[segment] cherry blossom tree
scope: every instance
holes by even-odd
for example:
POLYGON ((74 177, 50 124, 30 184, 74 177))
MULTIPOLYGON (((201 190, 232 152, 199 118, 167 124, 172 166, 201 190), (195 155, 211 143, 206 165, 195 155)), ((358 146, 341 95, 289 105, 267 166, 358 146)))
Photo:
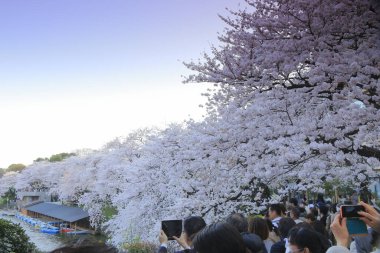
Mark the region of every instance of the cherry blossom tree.
POLYGON ((239 11, 231 11, 231 17, 222 17, 228 27, 219 37, 222 46, 212 48, 212 54, 204 54, 204 60, 184 64, 196 73, 186 78, 185 82, 206 82, 215 84, 215 89, 210 91, 207 107, 210 114, 210 121, 218 122, 226 134, 221 136, 224 142, 233 144, 230 148, 239 150, 238 160, 243 171, 248 168, 248 179, 259 178, 269 185, 287 188, 290 182, 297 182, 293 188, 304 189, 321 185, 323 181, 338 177, 344 180, 352 180, 357 183, 375 174, 374 169, 380 165, 380 105, 379 62, 380 56, 379 23, 379 5, 374 1, 316 1, 265 0, 261 1, 247 0, 247 8, 239 11))
POLYGON ((155 133, 156 129, 150 129, 146 128, 137 130, 131 133, 126 138, 118 138, 106 144, 102 149, 87 155, 80 157, 72 157, 65 160, 65 171, 60 180, 57 192, 61 200, 66 201, 74 202, 82 206, 89 212, 91 224, 99 228, 105 220, 104 211, 104 207, 113 207, 112 198, 118 194, 120 190, 134 175, 133 168, 128 165, 140 157, 140 150, 149 136, 155 133))
POLYGON ((324 182, 339 179, 360 186, 376 173, 374 169, 380 167, 380 69, 379 7, 375 1, 343 0, 247 0, 245 9, 234 11, 227 17, 221 17, 228 27, 219 36, 220 46, 216 46, 198 62, 185 63, 194 73, 186 78, 185 82, 203 82, 215 84, 208 94, 207 115, 200 123, 189 120, 181 124, 173 124, 163 130, 141 129, 125 137, 112 140, 99 150, 68 158, 58 163, 39 162, 29 166, 20 173, 7 174, 0 178, 0 193, 13 184, 18 189, 47 189, 64 201, 72 201, 84 207, 90 213, 92 224, 105 226, 113 244, 120 246, 131 236, 151 241, 155 240, 162 219, 201 215, 210 223, 222 219, 233 211, 259 213, 272 198, 280 199, 290 191, 319 190, 324 182), (104 206, 113 206, 117 212, 107 223, 103 213, 104 206), (275 196, 270 196, 269 189, 277 191, 275 196))
POLYGON ((15 184, 15 189, 18 191, 44 191, 48 192, 52 188, 56 186, 62 172, 59 169, 57 165, 49 162, 44 161, 42 162, 37 162, 29 166, 22 171, 18 176, 17 181, 15 184))
POLYGON ((9 189, 14 188, 14 186, 17 181, 17 177, 19 174, 19 172, 16 172, 12 171, 4 174, 0 179, 0 196, 3 196, 9 189))

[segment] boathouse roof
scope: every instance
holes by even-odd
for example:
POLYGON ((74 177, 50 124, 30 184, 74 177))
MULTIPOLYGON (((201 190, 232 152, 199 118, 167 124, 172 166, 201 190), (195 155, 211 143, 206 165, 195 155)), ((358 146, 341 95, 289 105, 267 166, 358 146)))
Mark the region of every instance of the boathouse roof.
POLYGON ((69 222, 73 222, 89 217, 89 216, 88 212, 87 212, 82 209, 78 207, 73 207, 62 205, 43 202, 45 203, 37 203, 24 208, 27 210, 47 216, 51 217, 64 221, 69 222))

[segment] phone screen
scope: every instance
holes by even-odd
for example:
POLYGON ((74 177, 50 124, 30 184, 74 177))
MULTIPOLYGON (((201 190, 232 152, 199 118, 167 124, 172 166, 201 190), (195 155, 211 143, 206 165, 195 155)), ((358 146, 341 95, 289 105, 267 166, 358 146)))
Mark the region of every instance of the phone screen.
POLYGON ((344 205, 342 206, 341 207, 341 217, 351 218, 355 218, 362 217, 357 213, 360 211, 365 211, 364 207, 360 205, 344 205))
POLYGON ((169 240, 174 240, 173 236, 180 237, 182 232, 182 220, 165 220, 161 222, 162 228, 162 229, 167 236, 169 240))
POLYGON ((368 232, 366 224, 361 220, 357 218, 347 218, 347 228, 350 235, 360 236, 369 234, 368 233, 368 232))

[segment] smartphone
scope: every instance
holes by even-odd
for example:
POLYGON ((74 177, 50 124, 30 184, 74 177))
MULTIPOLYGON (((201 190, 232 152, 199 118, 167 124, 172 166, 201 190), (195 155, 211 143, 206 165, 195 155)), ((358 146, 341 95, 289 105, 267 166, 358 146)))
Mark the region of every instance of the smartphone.
POLYGON ((340 209, 340 214, 342 218, 347 218, 347 228, 350 235, 357 236, 363 236, 368 234, 367 226, 366 225, 363 221, 358 218, 362 217, 357 213, 360 211, 365 211, 364 207, 360 205, 342 205, 340 209))
POLYGON ((167 236, 168 238, 168 240, 174 240, 173 236, 180 237, 182 232, 182 220, 165 220, 161 222, 161 225, 162 229, 167 236))
POLYGON ((350 235, 355 236, 364 236, 368 235, 368 232, 366 224, 361 220, 358 218, 347 218, 347 228, 350 235))
POLYGON ((340 213, 342 218, 357 218, 362 217, 357 213, 360 211, 365 211, 364 207, 361 205, 342 205, 340 209, 340 213))

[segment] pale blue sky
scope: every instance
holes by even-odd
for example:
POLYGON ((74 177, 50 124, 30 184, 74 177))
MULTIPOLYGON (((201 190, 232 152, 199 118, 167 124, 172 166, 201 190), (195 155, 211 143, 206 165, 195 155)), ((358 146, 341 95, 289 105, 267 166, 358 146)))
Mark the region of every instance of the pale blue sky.
POLYGON ((181 83, 181 75, 188 73, 181 62, 201 56, 202 51, 209 49, 210 45, 217 42, 217 33, 223 30, 224 24, 216 15, 226 13, 225 7, 236 9, 243 1, 235 0, 45 0, 1 1, 0 10, 0 30, 1 34, 0 47, 0 167, 7 167, 11 162, 31 163, 33 159, 59 152, 67 152, 81 148, 97 148, 114 137, 126 134, 133 129, 144 126, 156 125, 161 126, 171 122, 184 120, 190 116, 199 119, 204 112, 197 106, 205 100, 199 95, 206 88, 201 85, 186 85, 181 83))

